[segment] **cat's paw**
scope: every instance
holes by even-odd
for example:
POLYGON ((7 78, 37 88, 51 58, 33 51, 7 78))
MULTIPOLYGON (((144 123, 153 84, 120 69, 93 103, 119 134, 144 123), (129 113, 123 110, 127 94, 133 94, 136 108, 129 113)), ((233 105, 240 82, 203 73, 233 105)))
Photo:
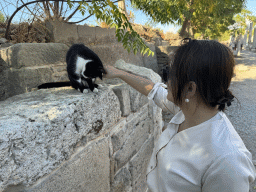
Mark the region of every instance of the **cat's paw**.
POLYGON ((98 89, 96 88, 94 88, 93 92, 96 93, 98 93, 98 89))
POLYGON ((89 93, 89 90, 88 89, 84 89, 83 92, 84 93, 89 93))
POLYGON ((98 83, 99 88, 105 87, 103 85, 99 84, 98 83))

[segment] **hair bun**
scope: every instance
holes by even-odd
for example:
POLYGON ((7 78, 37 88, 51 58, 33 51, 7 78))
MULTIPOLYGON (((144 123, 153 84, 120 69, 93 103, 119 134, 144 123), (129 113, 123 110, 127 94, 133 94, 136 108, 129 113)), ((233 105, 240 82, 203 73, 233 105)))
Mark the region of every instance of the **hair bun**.
POLYGON ((227 90, 224 96, 216 102, 218 106, 219 105, 225 105, 226 102, 228 107, 229 105, 230 107, 232 100, 233 102, 234 97, 230 91, 228 90, 227 90))

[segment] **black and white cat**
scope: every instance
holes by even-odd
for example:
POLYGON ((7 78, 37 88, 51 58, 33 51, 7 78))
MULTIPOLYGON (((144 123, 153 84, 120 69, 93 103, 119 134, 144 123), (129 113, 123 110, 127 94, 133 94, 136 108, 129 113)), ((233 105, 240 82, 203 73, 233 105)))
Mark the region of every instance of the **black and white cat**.
POLYGON ((66 55, 67 70, 71 85, 73 88, 78 89, 83 93, 88 91, 88 87, 91 91, 96 92, 98 92, 98 89, 97 89, 99 85, 95 84, 96 77, 99 77, 102 81, 102 73, 106 74, 106 72, 100 59, 94 52, 84 45, 82 44, 75 44, 71 46, 66 55))

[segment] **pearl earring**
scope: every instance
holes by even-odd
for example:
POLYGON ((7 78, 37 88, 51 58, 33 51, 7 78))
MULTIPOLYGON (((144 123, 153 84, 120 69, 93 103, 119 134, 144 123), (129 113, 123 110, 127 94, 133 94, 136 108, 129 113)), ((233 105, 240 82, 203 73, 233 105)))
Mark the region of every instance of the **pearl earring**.
POLYGON ((186 101, 188 104, 189 100, 190 99, 185 99, 185 103, 186 101))

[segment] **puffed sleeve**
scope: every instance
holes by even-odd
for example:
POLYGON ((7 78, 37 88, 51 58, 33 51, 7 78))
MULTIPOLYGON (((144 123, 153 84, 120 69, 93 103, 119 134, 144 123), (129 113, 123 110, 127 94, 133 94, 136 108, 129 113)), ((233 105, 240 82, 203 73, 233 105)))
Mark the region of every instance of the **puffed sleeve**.
POLYGON ((150 101, 154 101, 156 105, 162 109, 164 111, 168 111, 174 114, 178 113, 180 110, 181 109, 172 102, 167 99, 168 92, 166 88, 168 86, 163 83, 156 83, 153 88, 147 96, 150 101))
POLYGON ((208 169, 203 177, 202 182, 203 186, 202 187, 202 192, 214 192, 218 191, 233 192, 249 192, 249 184, 255 180, 255 168, 253 162, 252 164, 251 155, 249 152, 246 154, 242 152, 233 152, 228 154, 223 157, 217 159, 208 169))

